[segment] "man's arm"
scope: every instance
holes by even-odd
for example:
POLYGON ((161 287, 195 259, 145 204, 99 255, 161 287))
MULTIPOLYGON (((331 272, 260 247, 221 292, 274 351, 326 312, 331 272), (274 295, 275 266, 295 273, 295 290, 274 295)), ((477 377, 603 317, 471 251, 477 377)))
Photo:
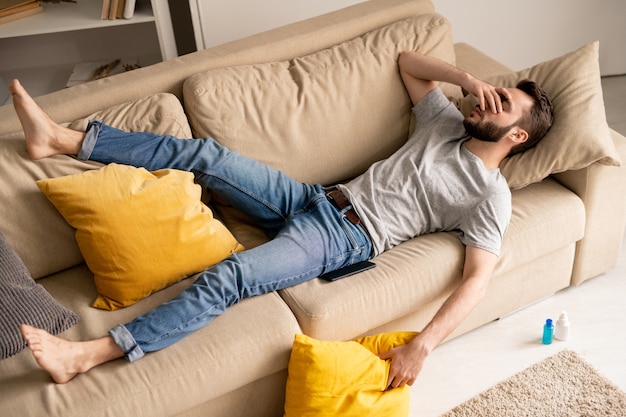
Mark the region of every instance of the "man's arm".
POLYGON ((405 345, 393 349, 380 355, 381 359, 391 359, 388 383, 389 388, 401 387, 406 384, 411 385, 415 382, 426 358, 469 314, 483 298, 497 261, 497 256, 487 251, 474 247, 468 246, 466 247, 462 281, 458 288, 447 299, 431 321, 412 341, 405 345))
POLYGON ((406 51, 401 53, 398 62, 402 79, 413 104, 417 104, 429 93, 438 86, 438 81, 451 83, 461 87, 478 98, 482 111, 488 106, 495 113, 502 112, 501 94, 510 99, 510 95, 506 89, 494 87, 477 79, 470 74, 439 59, 431 56, 427 56, 415 51, 406 51))

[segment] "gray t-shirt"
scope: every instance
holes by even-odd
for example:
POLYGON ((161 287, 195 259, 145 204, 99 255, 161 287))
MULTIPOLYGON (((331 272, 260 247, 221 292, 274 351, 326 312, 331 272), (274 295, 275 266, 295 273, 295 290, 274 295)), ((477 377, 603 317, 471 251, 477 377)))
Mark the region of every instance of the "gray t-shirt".
POLYGON ((363 174, 340 188, 349 198, 371 237, 376 255, 414 237, 432 232, 458 230, 461 242, 466 245, 481 248, 499 256, 502 239, 511 217, 511 194, 506 181, 498 169, 487 169, 481 160, 463 145, 469 138, 463 125, 463 116, 439 89, 435 89, 413 108, 416 124, 415 132, 401 148, 388 158, 374 164, 363 174))

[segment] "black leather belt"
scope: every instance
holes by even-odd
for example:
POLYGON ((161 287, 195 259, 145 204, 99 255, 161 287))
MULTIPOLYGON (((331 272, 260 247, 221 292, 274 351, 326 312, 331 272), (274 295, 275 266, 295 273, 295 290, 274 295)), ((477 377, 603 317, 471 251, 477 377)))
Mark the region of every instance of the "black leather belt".
POLYGON ((356 212, 352 206, 350 201, 343 193, 340 189, 335 188, 327 192, 326 195, 327 198, 337 209, 342 210, 349 206, 351 208, 344 213, 350 222, 356 225, 362 225, 361 220, 356 212))

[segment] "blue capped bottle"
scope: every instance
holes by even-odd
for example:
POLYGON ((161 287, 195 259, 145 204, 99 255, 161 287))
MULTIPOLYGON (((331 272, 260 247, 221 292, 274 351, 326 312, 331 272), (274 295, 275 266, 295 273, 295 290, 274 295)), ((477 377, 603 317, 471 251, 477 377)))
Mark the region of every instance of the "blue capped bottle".
POLYGON ((543 332, 542 343, 546 345, 551 344, 553 340, 554 328, 553 322, 552 319, 547 319, 543 329, 543 332))

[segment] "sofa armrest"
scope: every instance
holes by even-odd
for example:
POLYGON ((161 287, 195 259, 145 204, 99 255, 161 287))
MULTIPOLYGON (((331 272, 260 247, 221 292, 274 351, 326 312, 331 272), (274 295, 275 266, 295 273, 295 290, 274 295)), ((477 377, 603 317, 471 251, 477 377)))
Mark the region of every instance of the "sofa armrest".
MULTIPOLYGON (((572 285, 578 285, 588 279, 605 272, 616 264, 621 250, 626 222, 626 163, 619 167, 601 165, 596 163, 586 168, 553 175, 555 179, 574 192, 582 199, 586 209, 585 237, 577 243, 576 254, 572 276, 572 285)), ((617 132, 610 130, 617 151, 622 161, 626 161, 626 138, 617 132)))
POLYGON ((470 45, 466 43, 457 43, 454 45, 456 58, 456 66, 482 80, 487 78, 505 73, 511 72, 513 70, 470 45))

